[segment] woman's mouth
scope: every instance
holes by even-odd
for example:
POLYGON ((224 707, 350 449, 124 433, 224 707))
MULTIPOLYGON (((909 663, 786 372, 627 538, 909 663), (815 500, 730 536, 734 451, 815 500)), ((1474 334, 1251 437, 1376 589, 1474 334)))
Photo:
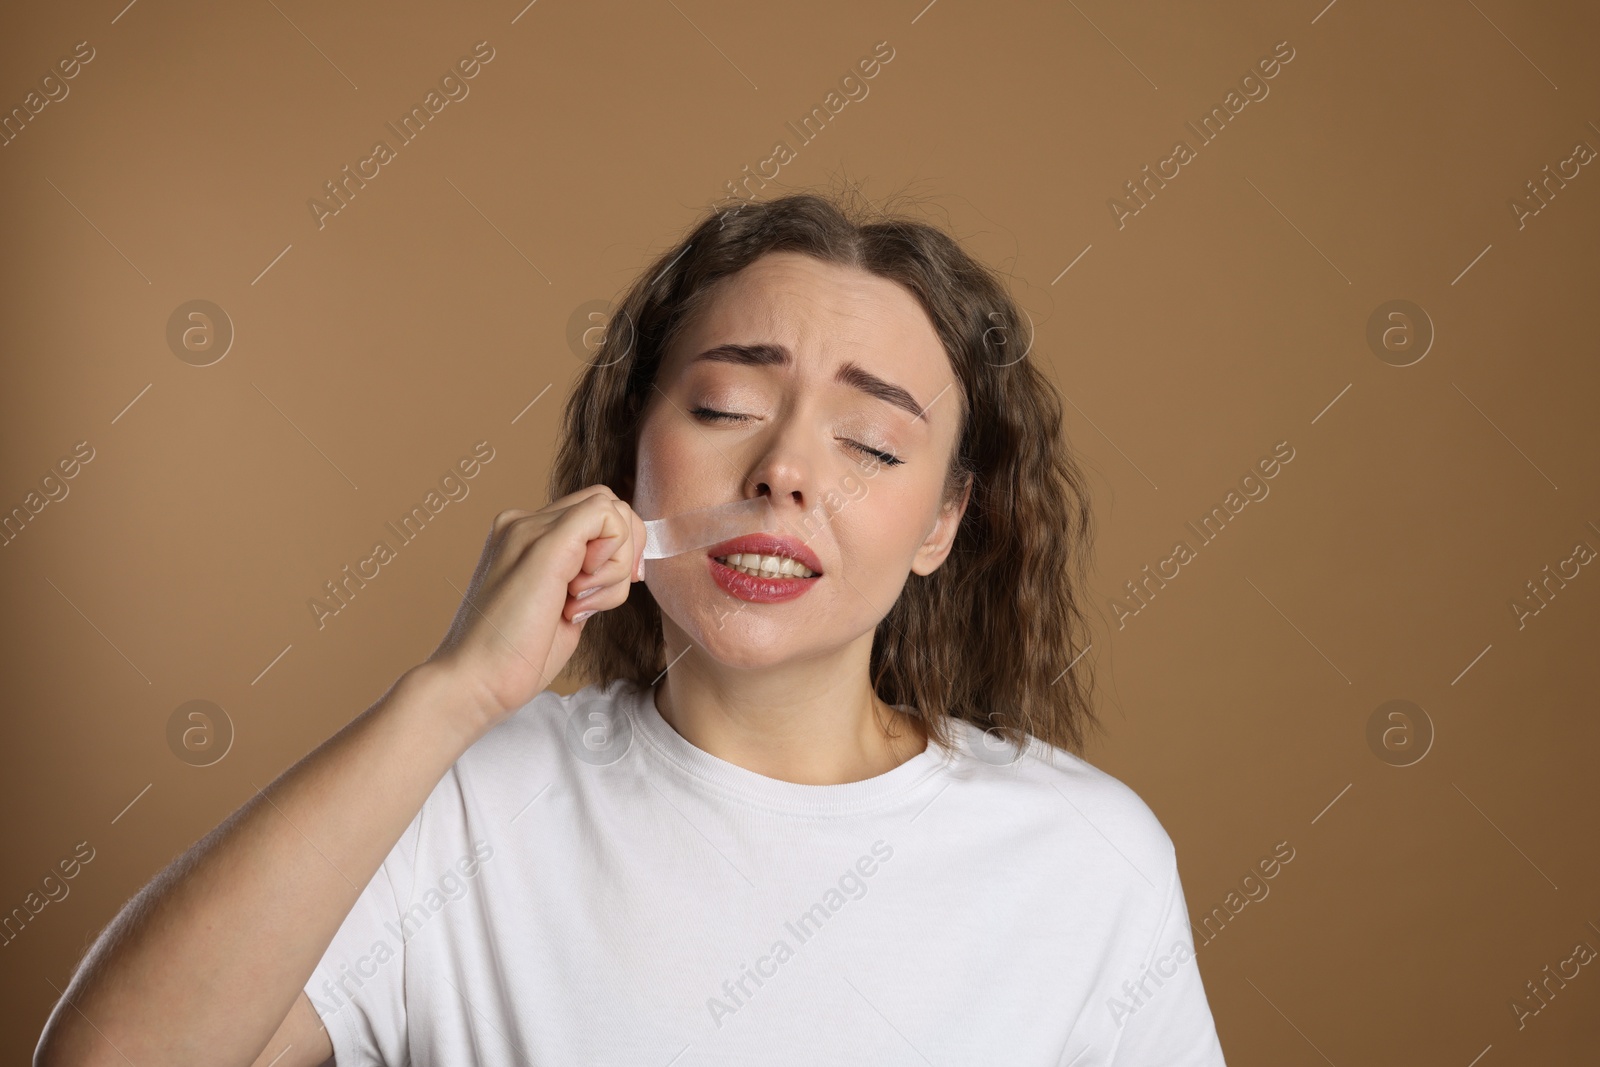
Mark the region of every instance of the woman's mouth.
POLYGON ((727 593, 744 600, 762 603, 776 603, 793 599, 807 592, 823 576, 820 561, 808 547, 795 539, 768 534, 755 534, 731 540, 712 547, 707 554, 712 577, 727 593))
POLYGON ((775 578, 781 577, 798 578, 813 578, 815 573, 794 559, 781 556, 737 553, 722 557, 714 557, 716 561, 744 574, 754 577, 775 578))

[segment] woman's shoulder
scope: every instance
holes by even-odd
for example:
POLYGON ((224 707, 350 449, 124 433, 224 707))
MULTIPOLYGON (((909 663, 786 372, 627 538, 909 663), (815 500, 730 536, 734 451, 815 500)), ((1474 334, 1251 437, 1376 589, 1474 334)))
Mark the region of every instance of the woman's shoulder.
POLYGON ((552 689, 543 690, 521 707, 515 710, 480 740, 492 740, 503 742, 533 731, 548 732, 557 728, 564 728, 569 718, 605 718, 616 714, 626 718, 624 704, 638 688, 625 681, 619 680, 606 684, 588 684, 567 693, 552 689))
POLYGON ((593 764, 609 762, 608 753, 628 740, 629 724, 626 702, 637 697, 637 688, 622 680, 605 685, 590 684, 566 694, 550 689, 542 691, 481 737, 458 761, 455 771, 481 777, 506 769, 523 778, 546 764, 552 773, 577 763, 593 764))
POLYGON ((1122 852, 1142 871, 1165 871, 1175 863, 1173 841, 1148 803, 1128 784, 1079 755, 1031 736, 1020 752, 973 723, 957 720, 952 731, 955 755, 951 773, 988 788, 998 802, 1017 814, 1034 813, 1076 824, 1098 835, 1122 852))
POLYGON ((474 829, 497 829, 513 823, 533 802, 554 788, 558 794, 585 780, 593 781, 592 768, 616 762, 629 743, 628 716, 625 702, 637 692, 621 682, 607 687, 587 686, 567 695, 554 690, 542 691, 482 736, 455 761, 435 785, 391 853, 389 861, 395 871, 411 868, 425 854, 433 861, 442 861, 461 853, 474 829))

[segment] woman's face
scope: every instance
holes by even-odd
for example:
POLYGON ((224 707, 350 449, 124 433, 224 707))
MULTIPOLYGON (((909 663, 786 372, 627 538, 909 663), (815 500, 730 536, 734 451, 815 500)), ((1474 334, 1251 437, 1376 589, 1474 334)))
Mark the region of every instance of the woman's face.
POLYGON ((721 283, 712 301, 664 356, 640 429, 633 506, 644 518, 655 518, 764 494, 796 536, 789 545, 767 543, 735 560, 724 545, 646 563, 645 578, 665 617, 670 645, 673 627, 724 665, 755 668, 822 655, 870 635, 897 598, 910 573, 931 574, 947 556, 966 498, 944 507, 942 492, 959 431, 960 389, 932 324, 916 299, 896 282, 797 253, 769 253, 721 283), (737 570, 768 554, 797 556, 820 574, 810 579, 748 577, 737 570))

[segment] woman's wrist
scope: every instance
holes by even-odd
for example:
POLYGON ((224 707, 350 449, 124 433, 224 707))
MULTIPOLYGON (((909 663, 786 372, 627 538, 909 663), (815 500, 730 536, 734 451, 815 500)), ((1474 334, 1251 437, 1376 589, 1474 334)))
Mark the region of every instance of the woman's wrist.
POLYGON ((454 668, 447 661, 430 659, 411 668, 400 676, 391 695, 400 709, 401 717, 410 719, 425 733, 442 733, 441 741, 456 757, 465 752, 503 717, 471 679, 454 668))

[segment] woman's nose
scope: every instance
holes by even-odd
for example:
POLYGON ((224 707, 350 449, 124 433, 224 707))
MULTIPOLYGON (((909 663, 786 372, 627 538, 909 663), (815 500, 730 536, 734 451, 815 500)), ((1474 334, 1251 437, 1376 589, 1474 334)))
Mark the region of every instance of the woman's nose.
POLYGON ((758 492, 768 495, 775 506, 784 507, 786 500, 804 511, 817 491, 814 485, 815 462, 810 456, 808 443, 801 441, 793 427, 777 427, 765 445, 765 449, 747 477, 758 492))

